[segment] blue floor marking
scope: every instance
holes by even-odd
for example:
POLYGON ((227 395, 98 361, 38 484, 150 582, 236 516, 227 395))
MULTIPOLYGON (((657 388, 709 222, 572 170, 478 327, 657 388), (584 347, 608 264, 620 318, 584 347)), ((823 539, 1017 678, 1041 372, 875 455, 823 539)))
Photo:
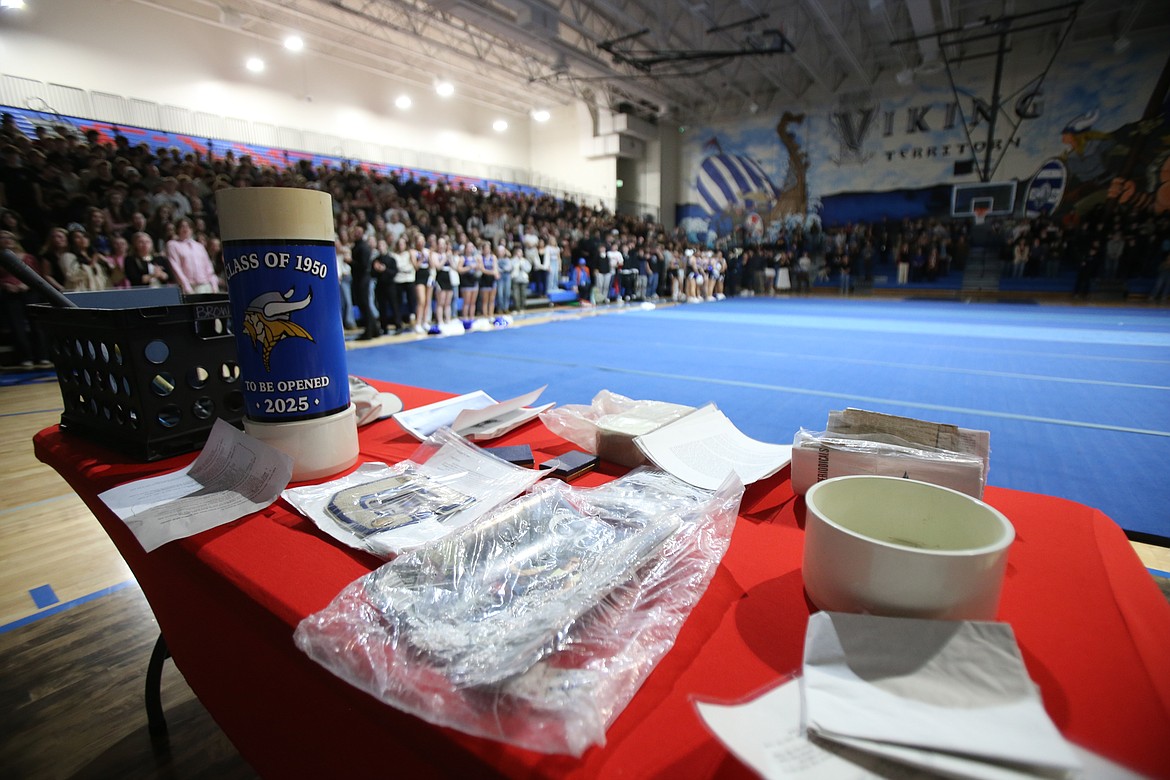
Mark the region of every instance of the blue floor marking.
POLYGON ((0 635, 14 630, 96 599, 106 596, 131 586, 138 586, 135 580, 129 580, 67 602, 61 603, 34 614, 0 626, 0 635))
MULTIPOLYGON (((929 323, 934 335, 972 337, 992 339, 1034 340, 1063 343, 1111 344, 1137 346, 1170 347, 1170 334, 1152 331, 1135 331, 1119 332, 1088 328, 1074 329, 1044 326, 1025 327, 974 322, 948 323, 936 321, 929 323)), ((707 313, 686 313, 685 318, 691 322, 704 320, 726 324, 742 323, 757 326, 780 327, 855 332, 859 330, 872 333, 907 333, 921 335, 923 323, 919 321, 890 319, 877 320, 854 317, 830 316, 804 316, 797 314, 742 314, 720 310, 707 313)), ((683 312, 668 310, 662 313, 668 317, 677 317, 683 312)))
POLYGON ((804 395, 844 399, 853 403, 868 402, 956 413, 980 415, 997 418, 1119 432, 1139 434, 1170 438, 1170 431, 1164 431, 1116 426, 995 411, 877 397, 868 397, 852 394, 739 381, 671 374, 622 368, 603 367, 599 370, 652 377, 776 391, 804 395))
POLYGON ((60 600, 50 585, 46 584, 29 590, 29 593, 39 611, 54 604, 58 604, 60 600))
MULTIPOLYGON (((948 345, 949 348, 966 353, 1017 356, 1036 356, 1055 359, 1067 359, 1090 362, 1111 362, 1159 365, 1170 365, 1170 360, 1161 360, 1148 357, 1128 357, 1112 355, 1087 354, 1083 352, 1071 353, 1061 353, 1033 350, 1009 349, 973 345, 965 343, 961 345, 948 345)), ((867 338, 865 334, 854 334, 851 341, 856 345, 877 344, 888 346, 889 339, 867 338)), ((834 337, 824 336, 821 340, 827 340, 834 337)))
MULTIPOLYGON (((946 367, 924 364, 901 363, 877 360, 784 352, 763 352, 753 349, 739 350, 725 346, 709 347, 695 346, 691 349, 705 349, 722 353, 733 352, 770 357, 804 360, 819 360, 837 363, 844 363, 949 373, 1067 383, 1156 390, 1170 390, 1170 386, 1119 382, 1115 381, 998 371, 985 369, 961 368, 946 367)), ((644 346, 668 346, 660 342, 656 345, 647 344, 644 346)))
POLYGON ((448 352, 483 357, 497 357, 522 362, 577 367, 584 366, 598 371, 737 387, 767 390, 819 397, 844 399, 853 403, 868 402, 947 412, 979 415, 996 418, 1153 436, 1170 438, 1170 431, 1165 431, 1109 425, 1073 420, 1018 414, 966 407, 918 402, 887 398, 859 396, 854 394, 742 381, 674 374, 610 366, 601 366, 580 361, 568 361, 539 357, 454 348, 448 352))
POLYGON ((28 503, 13 507, 0 508, 0 515, 22 511, 26 509, 54 502, 75 498, 75 494, 68 494, 48 498, 28 503))

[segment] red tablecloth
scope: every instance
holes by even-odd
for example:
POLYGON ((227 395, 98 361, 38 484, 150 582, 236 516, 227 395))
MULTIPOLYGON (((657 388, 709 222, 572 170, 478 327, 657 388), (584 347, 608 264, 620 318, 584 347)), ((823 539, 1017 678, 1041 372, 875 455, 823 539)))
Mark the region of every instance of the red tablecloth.
MULTIPOLYGON (((182 467, 194 454, 149 464, 136 463, 52 427, 35 435, 35 454, 64 477, 93 511, 126 559, 150 602, 176 663, 193 689, 246 759, 263 775, 272 777, 365 775, 438 776, 497 773, 514 777, 742 777, 752 775, 706 731, 693 710, 692 698, 737 701, 798 670, 810 605, 802 590, 803 501, 793 496, 786 471, 748 489, 727 555, 671 650, 608 732, 606 745, 590 749, 581 759, 543 755, 436 727, 399 712, 334 678, 295 648, 291 632, 302 618, 324 607, 345 585, 379 565, 377 558, 335 544, 280 500, 260 513, 147 553, 96 495, 118 484, 182 467)), ((999 619, 1012 623, 1029 669, 1058 728, 1073 741, 1148 775, 1170 777, 1170 609, 1116 524, 1096 510, 1061 499, 989 487, 985 499, 1012 520, 1018 535, 1011 552, 999 619)), ((408 458, 418 444, 389 419, 361 430, 362 461, 408 458)), ((531 444, 538 463, 573 447, 534 422, 492 444, 531 444)), ((446 396, 436 391, 379 383, 402 397, 408 409, 446 396)), ((625 470, 604 465, 574 484, 595 486, 625 470)))

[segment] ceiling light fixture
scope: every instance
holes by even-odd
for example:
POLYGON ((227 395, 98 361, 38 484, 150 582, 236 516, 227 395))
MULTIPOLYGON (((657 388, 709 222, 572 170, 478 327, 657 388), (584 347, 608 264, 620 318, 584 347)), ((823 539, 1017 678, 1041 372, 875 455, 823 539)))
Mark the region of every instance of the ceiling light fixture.
POLYGON ((245 66, 250 72, 257 73, 264 71, 265 67, 264 61, 258 57, 251 57, 246 60, 245 66))
POLYGON ((406 94, 398 96, 395 100, 396 107, 402 110, 408 110, 412 105, 412 99, 406 94))
POLYGON ((534 120, 538 122, 547 122, 550 118, 550 111, 541 109, 539 110, 534 110, 531 115, 534 120))
POLYGON ((290 35, 284 39, 284 47, 288 50, 295 52, 298 52, 304 49, 304 41, 300 36, 294 35, 290 35))
POLYGON ((447 81, 439 81, 435 87, 436 93, 442 97, 449 97, 454 94, 455 89, 453 84, 447 81))
POLYGON ((492 126, 496 132, 501 133, 507 130, 508 124, 505 120, 501 119, 497 119, 492 126))

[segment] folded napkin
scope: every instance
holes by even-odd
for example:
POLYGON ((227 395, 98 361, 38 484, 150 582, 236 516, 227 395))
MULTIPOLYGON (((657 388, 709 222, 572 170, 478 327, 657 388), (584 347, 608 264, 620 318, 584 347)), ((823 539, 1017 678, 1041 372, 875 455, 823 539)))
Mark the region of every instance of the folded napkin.
POLYGON ((938 621, 823 612, 811 616, 805 642, 803 676, 805 725, 809 733, 828 741, 954 776, 1007 777, 1018 771, 1059 775, 1082 766, 1075 753, 1052 723, 1025 668, 1010 625, 1001 623, 938 621))

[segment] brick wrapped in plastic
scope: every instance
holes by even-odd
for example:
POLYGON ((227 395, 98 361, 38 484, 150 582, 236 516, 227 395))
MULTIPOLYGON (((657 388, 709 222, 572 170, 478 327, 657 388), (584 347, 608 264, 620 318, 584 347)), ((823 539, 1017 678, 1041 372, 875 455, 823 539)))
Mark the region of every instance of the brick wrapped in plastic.
POLYGON ((630 467, 645 465, 649 462, 633 441, 635 437, 652 431, 693 411, 694 407, 653 400, 635 400, 603 389, 595 395, 590 405, 564 405, 542 413, 539 417, 551 431, 606 461, 630 467))
POLYGON ((986 461, 976 455, 917 445, 887 434, 855 434, 808 431, 802 428, 794 436, 791 466, 791 480, 793 491, 802 496, 816 483, 833 477, 861 474, 899 477, 937 484, 981 499, 985 485, 986 461))
POLYGON ((706 588, 729 543, 743 489, 734 475, 715 492, 696 489, 661 471, 642 468, 598 488, 576 489, 556 480, 545 482, 458 532, 398 558, 348 586, 326 608, 300 622, 294 640, 304 652, 338 676, 392 706, 439 725, 542 752, 579 755, 591 745, 604 743, 605 732, 673 643, 684 621, 706 588))

